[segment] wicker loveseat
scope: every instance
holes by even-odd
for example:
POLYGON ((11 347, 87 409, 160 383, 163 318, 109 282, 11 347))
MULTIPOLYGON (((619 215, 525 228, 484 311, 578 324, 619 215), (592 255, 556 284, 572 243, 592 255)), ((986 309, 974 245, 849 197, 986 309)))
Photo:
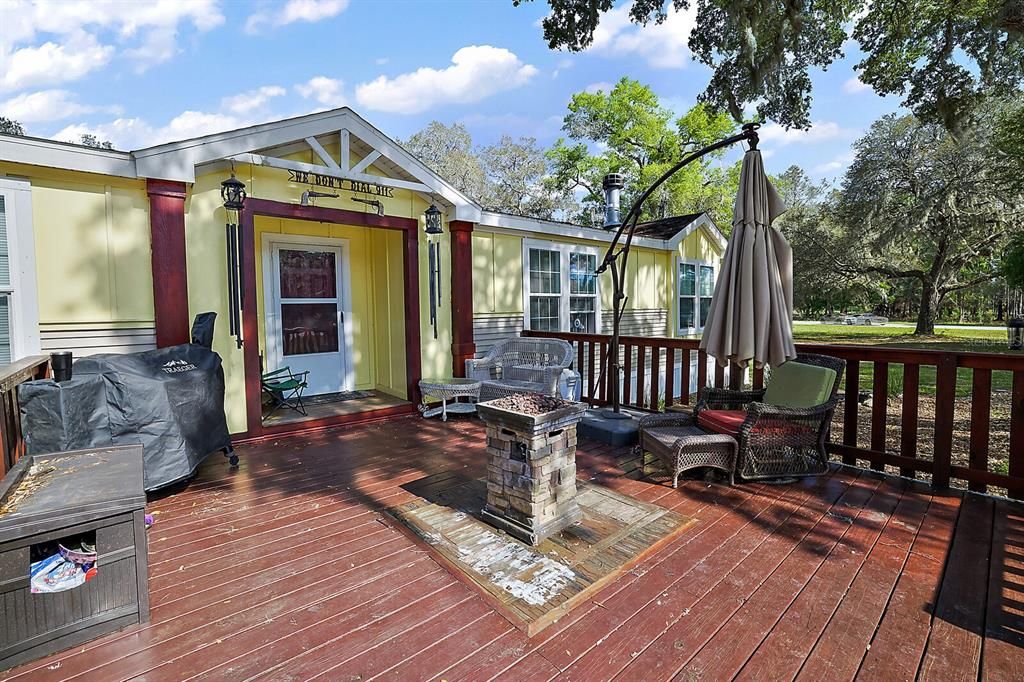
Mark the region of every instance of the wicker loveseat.
POLYGON ((572 364, 573 357, 572 346, 567 342, 557 339, 527 338, 514 337, 497 342, 482 358, 466 360, 466 377, 481 380, 480 400, 485 401, 520 392, 534 392, 552 396, 557 395, 561 373, 572 364))
POLYGON ((833 414, 839 400, 837 395, 845 367, 845 361, 836 357, 814 354, 799 354, 793 362, 820 370, 810 370, 812 386, 814 376, 825 377, 819 387, 823 394, 810 399, 811 404, 805 407, 782 406, 765 401, 775 375, 781 375, 781 366, 768 379, 768 389, 744 391, 707 387, 701 390, 694 411, 694 420, 703 430, 733 436, 738 442, 737 472, 743 479, 757 479, 790 476, 820 475, 828 470, 828 458, 825 447, 833 414))

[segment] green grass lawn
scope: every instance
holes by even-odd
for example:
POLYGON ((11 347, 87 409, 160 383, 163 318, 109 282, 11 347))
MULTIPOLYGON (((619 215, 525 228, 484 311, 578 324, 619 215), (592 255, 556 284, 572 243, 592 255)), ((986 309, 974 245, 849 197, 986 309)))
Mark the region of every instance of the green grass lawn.
MULTIPOLYGON (((797 342, 853 344, 882 346, 905 349, 919 349, 978 352, 1015 353, 1007 348, 1005 330, 984 330, 965 327, 954 329, 939 329, 934 336, 914 336, 912 328, 903 327, 830 325, 818 324, 795 324, 794 335, 797 342)), ((889 364, 888 395, 902 395, 903 385, 903 366, 899 364, 889 364)), ((935 394, 936 368, 923 365, 920 370, 920 393, 925 394, 935 394)), ((958 372, 956 394, 962 397, 971 395, 972 370, 961 368, 958 372)), ((994 371, 992 375, 992 390, 1007 390, 1011 389, 1012 375, 1006 371, 994 371)), ((873 384, 873 363, 860 363, 860 386, 862 391, 871 391, 873 384)))

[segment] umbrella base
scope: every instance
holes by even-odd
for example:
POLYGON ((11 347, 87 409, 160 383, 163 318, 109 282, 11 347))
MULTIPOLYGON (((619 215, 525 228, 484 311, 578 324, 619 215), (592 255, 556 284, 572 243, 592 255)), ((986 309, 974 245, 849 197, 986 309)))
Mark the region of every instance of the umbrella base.
POLYGON ((608 414, 612 410, 588 410, 583 416, 578 427, 578 433, 582 437, 608 444, 614 446, 631 446, 637 442, 639 419, 634 417, 627 412, 613 413, 614 417, 609 418, 608 414))

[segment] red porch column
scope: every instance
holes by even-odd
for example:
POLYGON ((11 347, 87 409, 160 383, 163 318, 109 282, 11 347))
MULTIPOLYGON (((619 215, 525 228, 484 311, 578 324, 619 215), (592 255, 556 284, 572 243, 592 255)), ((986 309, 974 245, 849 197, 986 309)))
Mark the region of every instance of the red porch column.
POLYGON ((147 191, 150 201, 152 267, 156 337, 157 348, 185 343, 190 340, 190 326, 188 306, 185 243, 185 206, 186 190, 185 183, 153 179, 147 179, 147 191))
POLYGON ((465 376, 465 359, 473 358, 476 351, 473 336, 472 233, 475 224, 465 221, 451 221, 449 225, 451 236, 451 264, 452 278, 451 282, 453 375, 457 377, 465 376))

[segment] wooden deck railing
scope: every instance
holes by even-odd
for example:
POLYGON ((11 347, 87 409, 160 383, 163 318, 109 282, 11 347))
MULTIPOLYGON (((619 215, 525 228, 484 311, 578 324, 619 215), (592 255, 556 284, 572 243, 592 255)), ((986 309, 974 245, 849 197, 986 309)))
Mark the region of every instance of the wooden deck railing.
POLYGON ((5 366, 0 366, 0 478, 4 475, 24 453, 24 444, 17 395, 17 386, 29 380, 44 378, 49 375, 49 356, 29 356, 5 366))
MULTIPOLYGON (((948 488, 952 479, 963 481, 970 490, 985 492, 997 487, 1013 498, 1024 499, 1024 354, 921 350, 859 345, 797 344, 798 351, 832 355, 848 361, 842 388, 844 397, 833 423, 836 432, 828 449, 846 464, 864 463, 880 471, 889 465, 908 478, 926 474, 937 489, 948 488), (861 405, 861 391, 871 392, 870 409, 861 405), (896 394, 902 395, 894 415, 889 402, 896 394), (1001 457, 993 457, 993 448, 1006 449, 1001 457), (998 396, 998 410, 994 410, 993 397, 998 396), (934 400, 929 398, 934 384, 934 400)), ((635 409, 656 411, 677 404, 693 404, 700 387, 708 385, 740 387, 744 375, 710 364, 697 339, 622 336, 619 341, 623 370, 622 403, 635 409)), ((525 336, 564 339, 574 345, 584 400, 595 405, 606 404, 609 394, 608 335, 524 331, 525 336)), ((764 387, 763 371, 757 370, 749 374, 749 382, 756 388, 764 387)))

